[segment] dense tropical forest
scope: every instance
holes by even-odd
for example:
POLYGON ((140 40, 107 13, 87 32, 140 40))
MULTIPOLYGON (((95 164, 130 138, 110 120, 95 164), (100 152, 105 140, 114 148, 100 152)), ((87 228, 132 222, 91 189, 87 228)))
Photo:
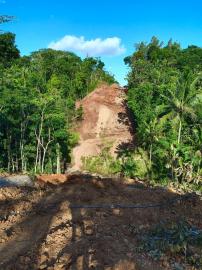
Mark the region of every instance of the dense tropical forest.
MULTIPOLYGON (((72 131, 76 121, 82 117, 82 108, 76 109, 75 104, 76 100, 81 99, 94 89, 99 83, 106 82, 110 84, 115 82, 114 76, 105 71, 103 62, 98 58, 89 57, 82 59, 73 53, 48 49, 43 49, 32 53, 28 56, 21 56, 15 42, 15 34, 1 32, 0 37, 0 166, 1 171, 14 172, 64 172, 70 159, 71 148, 78 142, 78 134, 72 131)), ((120 159, 114 160, 108 155, 108 149, 103 159, 111 159, 112 173, 121 173, 127 176, 146 178, 157 181, 176 181, 180 183, 192 183, 197 184, 201 183, 202 166, 202 48, 192 45, 184 49, 177 43, 171 40, 165 45, 154 36, 149 44, 142 42, 136 45, 134 53, 124 59, 125 64, 129 66, 127 103, 131 111, 135 125, 135 136, 136 140, 135 151, 125 151, 120 159)), ((11 17, 5 16, 0 18, 1 23, 9 21, 11 17)))
POLYGON ((185 182, 200 183, 202 172, 202 89, 202 48, 195 46, 190 46, 184 49, 177 43, 170 40, 165 46, 154 36, 149 44, 142 42, 136 45, 136 49, 133 55, 125 58, 125 63, 130 67, 130 71, 128 75, 128 104, 132 111, 136 123, 137 141, 137 152, 146 154, 147 158, 147 171, 150 179, 157 179, 162 181, 167 179, 176 180, 180 183, 185 182))
MULTIPOLYGON (((38 172, 60 172, 65 170, 70 157, 69 154, 73 145, 77 142, 79 136, 72 131, 72 126, 77 118, 82 116, 82 110, 76 110, 75 105, 75 101, 82 98, 91 91, 101 82, 114 83, 114 78, 104 70, 104 64, 100 59, 87 57, 88 58, 82 59, 73 53, 60 51, 56 51, 49 49, 43 49, 32 53, 28 56, 20 56, 20 53, 15 43, 15 35, 12 33, 1 33, 0 36, 0 147, 0 167, 2 171, 13 172, 23 172, 27 171, 38 172)), ((3 21, 11 19, 6 17, 3 21)))

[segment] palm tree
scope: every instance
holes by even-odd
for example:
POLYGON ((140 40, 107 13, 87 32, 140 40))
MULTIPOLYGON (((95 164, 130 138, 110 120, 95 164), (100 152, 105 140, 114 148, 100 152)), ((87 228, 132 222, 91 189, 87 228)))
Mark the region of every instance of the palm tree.
POLYGON ((177 142, 179 145, 181 140, 182 126, 183 120, 187 117, 191 118, 194 122, 197 118, 197 115, 195 111, 195 105, 199 102, 201 102, 201 87, 197 92, 196 87, 196 86, 198 82, 202 77, 202 73, 201 72, 190 84, 190 80, 189 76, 185 77, 186 78, 182 77, 179 81, 175 90, 175 91, 168 90, 168 95, 167 96, 163 95, 161 95, 164 100, 165 104, 164 103, 161 107, 161 113, 159 114, 160 120, 161 121, 165 120, 166 119, 172 119, 177 125, 178 134, 177 138, 177 142))

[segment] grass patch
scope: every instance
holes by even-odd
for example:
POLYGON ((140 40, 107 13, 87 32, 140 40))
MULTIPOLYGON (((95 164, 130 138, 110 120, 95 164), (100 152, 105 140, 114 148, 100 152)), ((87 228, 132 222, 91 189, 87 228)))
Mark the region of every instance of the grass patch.
POLYGON ((179 260, 182 265, 188 264, 196 268, 192 269, 202 269, 202 231, 195 227, 191 226, 188 222, 184 221, 181 221, 173 223, 162 223, 154 228, 154 229, 148 232, 145 236, 141 238, 141 251, 146 251, 153 259, 158 260, 165 256, 171 259, 175 258, 178 262, 179 260))

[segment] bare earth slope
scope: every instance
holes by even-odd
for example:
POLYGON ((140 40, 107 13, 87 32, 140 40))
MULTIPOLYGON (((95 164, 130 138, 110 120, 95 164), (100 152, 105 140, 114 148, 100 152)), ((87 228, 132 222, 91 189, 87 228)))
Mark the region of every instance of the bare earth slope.
POLYGON ((185 261, 178 256, 169 256, 159 261, 153 261, 145 251, 138 252, 138 238, 143 235, 161 221, 177 221, 185 219, 194 226, 202 229, 202 216, 201 212, 202 202, 198 197, 191 195, 185 199, 184 197, 165 189, 148 187, 136 182, 132 186, 121 180, 107 178, 103 179, 92 177, 88 177, 80 175, 70 179, 65 183, 54 186, 45 186, 44 188, 12 187, 0 189, 0 270, 36 270, 40 269, 57 270, 85 270, 89 269, 104 270, 171 270, 181 269, 194 270, 185 261), (161 207, 135 208, 107 208, 111 204, 136 205, 161 205, 161 207), (184 264, 184 268, 177 268, 173 265, 177 259, 179 264, 184 264))
POLYGON ((73 149, 73 156, 74 164, 73 169, 77 170, 81 169, 82 164, 81 157, 86 156, 97 155, 101 150, 106 143, 112 143, 112 150, 111 148, 112 155, 116 155, 125 146, 131 143, 133 139, 131 132, 132 126, 131 122, 129 120, 127 107, 125 103, 125 94, 122 88, 115 84, 110 86, 106 85, 101 86, 92 92, 81 101, 77 103, 77 107, 82 106, 83 110, 83 119, 77 129, 80 135, 79 145, 73 149))

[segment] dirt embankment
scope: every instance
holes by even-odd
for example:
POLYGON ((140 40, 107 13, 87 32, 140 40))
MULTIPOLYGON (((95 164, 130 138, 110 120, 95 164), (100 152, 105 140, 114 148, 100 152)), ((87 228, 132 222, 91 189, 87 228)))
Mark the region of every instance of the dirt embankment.
MULTIPOLYGON (((176 261, 174 257, 170 260, 153 261, 146 252, 138 252, 138 236, 143 235, 161 221, 177 221, 185 219, 194 226, 202 229, 202 202, 199 198, 195 197, 184 200, 182 196, 161 188, 151 188, 138 183, 128 184, 116 179, 81 176, 75 176, 64 183, 57 186, 51 186, 47 185, 42 188, 24 187, 19 188, 13 187, 0 189, 0 270, 15 270, 46 269, 50 270, 69 269, 85 270, 89 269, 104 270, 157 270, 176 269, 172 264, 176 261), (161 207, 135 208, 108 208, 112 205, 161 205, 161 207), (174 204, 170 203, 174 200, 174 204)), ((187 265, 187 270, 193 269, 187 265)))
POLYGON ((80 123, 77 129, 80 135, 80 140, 78 145, 73 150, 73 162, 74 164, 73 169, 77 170, 81 169, 82 164, 81 160, 82 156, 89 156, 96 155, 100 153, 102 148, 107 144, 111 144, 111 154, 116 155, 123 149, 133 144, 132 125, 129 118, 129 114, 125 99, 125 93, 123 89, 116 84, 110 86, 106 85, 102 85, 87 96, 84 99, 77 103, 77 107, 82 106, 83 110, 83 119, 80 123))

